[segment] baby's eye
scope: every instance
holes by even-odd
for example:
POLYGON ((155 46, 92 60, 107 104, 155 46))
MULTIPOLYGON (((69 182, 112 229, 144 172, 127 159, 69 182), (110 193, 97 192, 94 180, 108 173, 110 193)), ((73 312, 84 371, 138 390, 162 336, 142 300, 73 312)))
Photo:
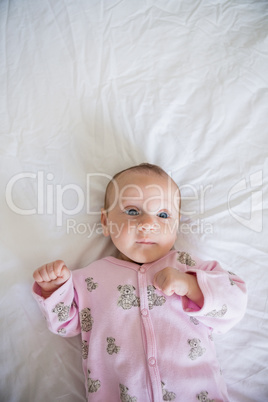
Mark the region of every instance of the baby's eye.
POLYGON ((139 214, 139 211, 133 208, 128 208, 130 209, 125 209, 125 210, 124 212, 128 215, 135 216, 139 214))
POLYGON ((166 219, 170 216, 169 215, 167 212, 161 212, 156 215, 161 218, 166 219))

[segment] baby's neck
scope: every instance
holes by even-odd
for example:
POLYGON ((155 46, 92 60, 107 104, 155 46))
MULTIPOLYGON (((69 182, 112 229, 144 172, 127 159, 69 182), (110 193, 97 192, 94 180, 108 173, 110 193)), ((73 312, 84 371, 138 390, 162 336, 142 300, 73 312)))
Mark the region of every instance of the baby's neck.
POLYGON ((117 258, 125 261, 131 262, 136 264, 143 265, 143 263, 129 259, 129 258, 120 252, 118 252, 117 258))

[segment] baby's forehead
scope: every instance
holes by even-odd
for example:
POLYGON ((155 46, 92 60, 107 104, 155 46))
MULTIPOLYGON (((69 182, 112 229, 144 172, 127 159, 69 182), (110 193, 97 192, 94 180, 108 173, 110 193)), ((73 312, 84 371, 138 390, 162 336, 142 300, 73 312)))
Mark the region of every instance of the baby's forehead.
POLYGON ((137 201, 140 200, 140 201, 148 199, 164 203, 173 201, 178 206, 180 195, 178 185, 167 175, 161 175, 154 172, 129 172, 124 172, 114 179, 107 195, 108 195, 110 203, 113 202, 126 202, 132 198, 137 201))
POLYGON ((154 171, 140 170, 130 170, 132 169, 120 173, 117 177, 116 175, 116 180, 118 184, 125 185, 130 185, 135 184, 138 182, 142 184, 141 180, 147 183, 153 183, 151 184, 157 183, 160 181, 164 183, 164 182, 168 182, 168 180, 172 180, 170 176, 167 174, 161 174, 154 171))
POLYGON ((161 175, 154 172, 143 172, 129 171, 131 172, 126 171, 121 174, 115 180, 115 186, 121 194, 126 192, 131 193, 140 193, 146 191, 144 190, 161 191, 166 192, 169 186, 173 190, 178 188, 170 176, 166 175, 161 175))

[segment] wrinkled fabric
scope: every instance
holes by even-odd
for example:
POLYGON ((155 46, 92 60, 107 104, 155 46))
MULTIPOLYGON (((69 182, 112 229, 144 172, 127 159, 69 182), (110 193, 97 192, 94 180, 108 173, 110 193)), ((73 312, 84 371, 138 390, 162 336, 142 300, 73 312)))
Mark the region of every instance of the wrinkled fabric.
POLYGON ((0 256, 0 345, 1 351, 0 400, 4 402, 32 401, 37 402, 85 402, 85 388, 80 355, 80 335, 65 340, 49 332, 31 295, 32 271, 49 261, 62 258, 73 271, 114 252, 113 245, 102 236, 99 211, 103 204, 104 191, 110 176, 123 169, 142 162, 156 163, 169 173, 181 189, 182 199, 181 224, 176 246, 205 260, 217 259, 224 269, 234 271, 246 281, 249 295, 246 316, 229 332, 213 336, 231 402, 262 402, 268 400, 268 341, 267 257, 268 199, 267 117, 268 93, 268 2, 261 0, 145 0, 0 0, 0 256))

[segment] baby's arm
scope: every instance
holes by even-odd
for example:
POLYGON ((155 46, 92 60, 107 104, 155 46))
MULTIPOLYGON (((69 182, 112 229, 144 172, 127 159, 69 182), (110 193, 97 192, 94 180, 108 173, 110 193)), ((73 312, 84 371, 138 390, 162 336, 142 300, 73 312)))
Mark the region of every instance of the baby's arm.
POLYGON ((198 320, 208 327, 212 328, 218 333, 224 333, 236 324, 243 316, 245 312, 247 301, 246 287, 244 281, 233 273, 226 271, 215 261, 203 261, 196 259, 196 266, 190 268, 190 272, 188 271, 184 273, 171 268, 166 268, 160 271, 155 275, 154 282, 154 286, 168 295, 176 293, 182 297, 182 306, 185 313, 198 318, 198 320))
POLYGON ((157 289, 162 291, 165 294, 169 296, 175 293, 180 296, 186 296, 201 308, 202 308, 204 301, 203 294, 198 284, 195 274, 185 273, 181 272, 176 269, 168 267, 158 272, 155 276, 153 284, 157 289))
POLYGON ((69 270, 66 266, 64 262, 59 260, 46 264, 35 270, 33 274, 33 277, 41 289, 41 294, 43 298, 47 298, 52 295, 52 293, 56 290, 61 286, 70 278, 71 274, 69 270))
POLYGON ((33 295, 46 319, 49 330, 54 333, 69 337, 70 336, 74 336, 80 333, 79 312, 78 303, 76 299, 76 295, 72 279, 71 271, 66 266, 63 261, 58 260, 44 265, 34 271, 33 276, 35 280, 33 287, 33 295))

